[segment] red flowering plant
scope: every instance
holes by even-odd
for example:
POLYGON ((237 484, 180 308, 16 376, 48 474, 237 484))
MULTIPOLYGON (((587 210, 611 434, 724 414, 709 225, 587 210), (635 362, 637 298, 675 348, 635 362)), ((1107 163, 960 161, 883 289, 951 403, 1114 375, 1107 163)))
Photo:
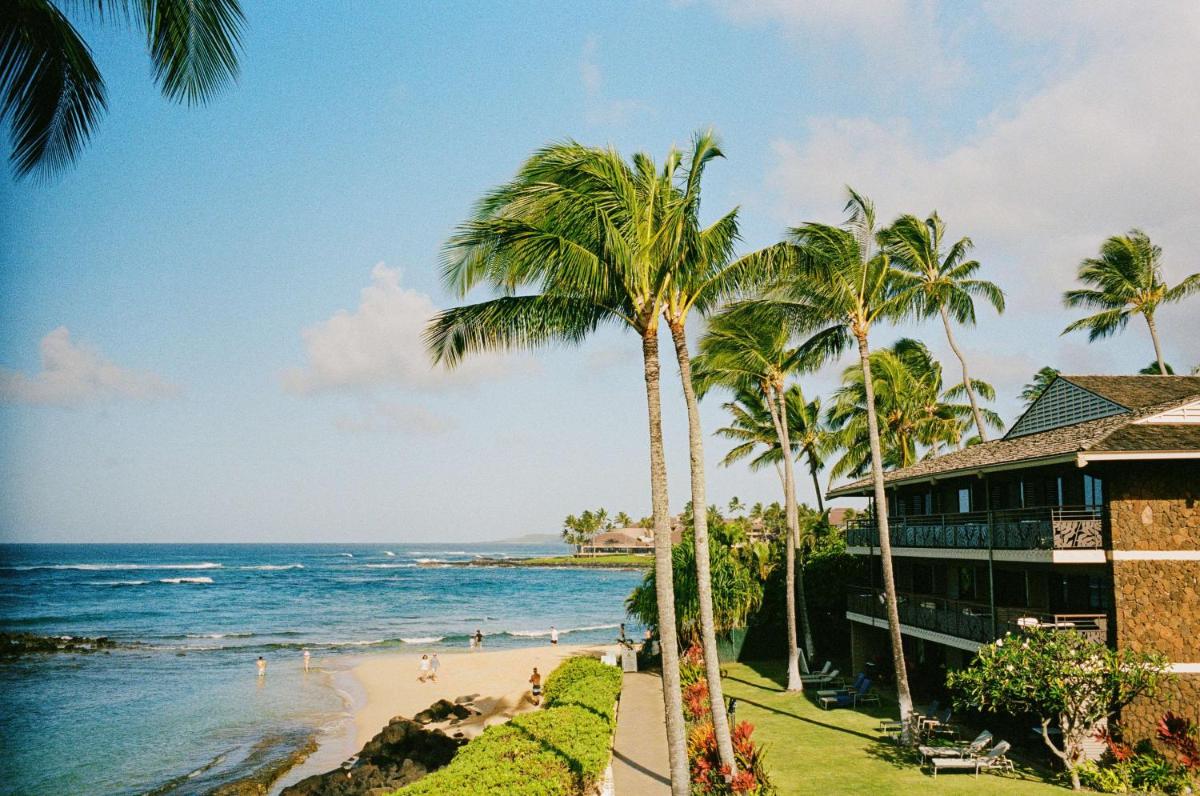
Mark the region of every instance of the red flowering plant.
POLYGON ((1191 720, 1168 711, 1159 720, 1157 730, 1157 738, 1175 751, 1179 764, 1190 771, 1200 770, 1200 729, 1191 720))
POLYGON ((707 681, 700 678, 684 688, 682 693, 683 699, 683 705, 685 716, 689 723, 711 721, 711 706, 707 681))
POLYGON ((699 646, 691 645, 680 658, 680 671, 681 685, 685 688, 698 681, 704 680, 705 673, 703 653, 699 646))
POLYGON ((694 794, 712 794, 716 796, 767 796, 776 792, 766 776, 763 750, 751 740, 753 725, 744 721, 734 726, 732 733, 735 757, 738 767, 738 774, 729 779, 729 769, 721 764, 713 728, 710 722, 701 723, 694 726, 689 734, 688 749, 691 766, 692 790, 694 794))

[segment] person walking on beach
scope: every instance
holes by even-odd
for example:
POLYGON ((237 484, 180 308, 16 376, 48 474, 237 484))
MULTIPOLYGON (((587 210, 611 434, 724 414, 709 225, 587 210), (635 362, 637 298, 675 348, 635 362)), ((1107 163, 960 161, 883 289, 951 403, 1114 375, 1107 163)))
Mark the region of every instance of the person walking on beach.
POLYGON ((431 670, 431 663, 428 654, 423 654, 419 663, 418 681, 423 683, 429 678, 431 670))
POLYGON ((257 672, 259 677, 265 677, 267 664, 265 660, 262 656, 259 656, 257 660, 257 672))
POLYGON ((437 683, 437 675, 440 668, 440 662, 436 653, 433 653, 430 659, 430 678, 433 682, 437 683))
POLYGON ((542 692, 542 677, 535 666, 529 681, 531 685, 531 696, 533 704, 538 705, 540 704, 542 692))
POLYGON ((551 626, 550 631, 550 641, 552 645, 558 645, 558 632, 555 626, 551 626))
POLYGON ((303 652, 303 666, 306 673, 310 671, 310 662, 311 654, 309 650, 305 649, 303 652))
POLYGON ((483 644, 483 635, 480 629, 477 629, 474 637, 476 649, 481 649, 483 644))

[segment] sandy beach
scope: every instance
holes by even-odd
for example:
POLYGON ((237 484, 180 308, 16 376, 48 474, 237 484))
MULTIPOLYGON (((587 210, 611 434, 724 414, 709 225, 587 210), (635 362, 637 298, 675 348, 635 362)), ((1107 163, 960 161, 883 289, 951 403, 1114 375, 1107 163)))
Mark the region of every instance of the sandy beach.
POLYGON ((375 735, 395 716, 411 717, 439 699, 455 700, 461 697, 473 697, 473 708, 482 711, 480 716, 463 722, 458 728, 471 738, 486 726, 505 721, 515 715, 534 708, 528 697, 530 675, 535 665, 545 678, 566 657, 587 652, 600 652, 616 645, 547 645, 518 649, 470 651, 440 653, 441 668, 436 682, 417 681, 420 654, 392 654, 369 656, 352 668, 351 673, 365 698, 362 706, 355 713, 356 748, 360 748, 375 735))

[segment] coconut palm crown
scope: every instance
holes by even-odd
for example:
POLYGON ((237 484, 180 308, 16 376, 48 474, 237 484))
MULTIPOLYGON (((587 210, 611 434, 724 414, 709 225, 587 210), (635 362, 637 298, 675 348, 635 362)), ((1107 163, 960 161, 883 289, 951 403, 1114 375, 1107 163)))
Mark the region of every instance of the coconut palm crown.
POLYGON ((1085 259, 1078 268, 1078 280, 1091 287, 1066 291, 1063 297, 1066 308, 1084 308, 1099 311, 1070 323, 1062 334, 1087 329, 1089 343, 1104 338, 1123 330, 1134 315, 1142 315, 1150 332, 1159 374, 1168 375, 1155 320, 1155 312, 1162 305, 1181 301, 1200 290, 1200 273, 1191 274, 1172 287, 1165 282, 1162 271, 1162 251, 1141 229, 1132 229, 1125 235, 1110 237, 1103 243, 1098 257, 1085 259))

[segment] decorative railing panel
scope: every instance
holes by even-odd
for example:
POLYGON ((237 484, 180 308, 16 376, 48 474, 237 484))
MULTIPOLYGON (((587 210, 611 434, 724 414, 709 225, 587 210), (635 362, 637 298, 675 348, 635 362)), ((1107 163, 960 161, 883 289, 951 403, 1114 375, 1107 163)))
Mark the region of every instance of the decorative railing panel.
MULTIPOLYGON (((978 549, 1019 550, 1082 549, 1100 549, 1102 545, 1102 509, 1088 507, 1045 507, 1003 511, 889 517, 889 532, 892 546, 900 547, 978 549)), ((853 546, 878 546, 878 533, 874 517, 867 516, 856 520, 847 529, 847 543, 853 546)))

